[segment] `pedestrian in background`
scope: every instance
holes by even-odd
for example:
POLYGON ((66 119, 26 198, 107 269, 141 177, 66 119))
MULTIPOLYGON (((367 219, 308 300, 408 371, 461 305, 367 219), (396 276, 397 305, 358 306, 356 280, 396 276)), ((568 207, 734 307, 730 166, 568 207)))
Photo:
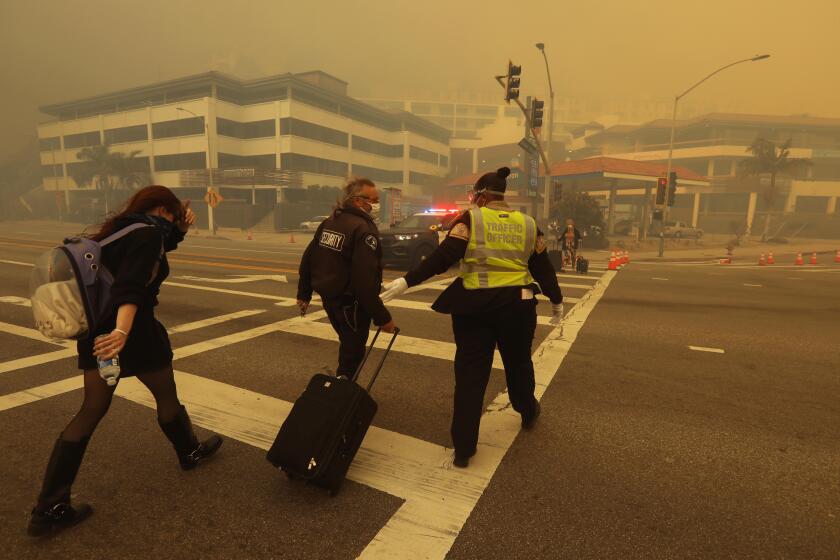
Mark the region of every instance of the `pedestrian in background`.
POLYGON ((445 273, 454 263, 461 262, 459 277, 441 295, 431 307, 438 312, 451 314, 456 345, 454 409, 451 430, 454 446, 454 466, 466 468, 476 452, 485 391, 492 368, 494 352, 498 346, 504 366, 510 402, 520 415, 523 429, 531 429, 540 413, 540 406, 534 395, 535 381, 531 350, 537 319, 535 293, 545 293, 553 303, 551 324, 558 325, 562 316, 562 296, 554 268, 548 258, 544 239, 533 218, 512 209, 504 200, 510 168, 503 167, 494 172, 484 174, 475 185, 470 197, 474 207, 457 218, 447 237, 432 254, 415 269, 387 284, 381 298, 386 302, 437 274, 445 273))
POLYGON ((91 333, 90 338, 78 341, 78 367, 84 371, 84 397, 80 410, 61 433, 53 448, 36 505, 32 512, 27 532, 32 536, 43 536, 81 522, 93 512, 88 504, 70 504, 70 493, 89 441, 98 424, 108 411, 116 385, 111 386, 100 376, 97 360, 107 361, 119 356, 120 378, 134 376, 149 389, 156 401, 159 426, 174 447, 182 469, 191 469, 217 451, 223 440, 215 434, 203 443, 197 439, 186 410, 179 401, 172 366, 173 354, 166 330, 155 318, 154 312, 160 287, 170 271, 165 253, 175 250, 196 218, 188 202, 182 204, 169 188, 149 185, 134 194, 121 211, 107 219, 90 238, 99 241, 132 224, 143 223, 149 226, 136 229, 103 248, 102 262, 114 277, 111 293, 112 308, 100 331, 91 333))
POLYGON ((297 302, 302 316, 307 312, 313 291, 319 294, 331 324, 339 337, 339 354, 336 376, 352 377, 364 355, 371 322, 391 334, 396 327, 388 311, 379 297, 382 280, 382 253, 375 219, 379 211, 379 195, 374 181, 357 177, 344 186, 342 199, 332 215, 322 222, 305 251, 300 262, 297 302))

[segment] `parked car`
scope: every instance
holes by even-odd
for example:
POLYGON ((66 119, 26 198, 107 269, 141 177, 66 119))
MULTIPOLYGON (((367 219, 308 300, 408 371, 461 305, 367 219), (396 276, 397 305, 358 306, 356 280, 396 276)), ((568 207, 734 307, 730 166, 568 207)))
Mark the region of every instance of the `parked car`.
POLYGON ((328 216, 316 216, 307 221, 301 222, 300 227, 301 229, 314 231, 319 227, 322 222, 328 218, 328 216))
POLYGON ((627 219, 617 221, 614 225, 614 233, 617 235, 630 235, 634 227, 639 228, 639 222, 627 219))
POLYGON ((663 225, 662 232, 664 237, 683 238, 693 238, 700 239, 703 235, 703 231, 700 229, 689 225, 683 222, 675 221, 677 222, 669 222, 663 225))
POLYGON ((432 253, 444 237, 444 233, 449 227, 450 222, 458 215, 458 210, 452 209, 432 209, 408 217, 395 226, 380 232, 380 236, 383 253, 383 263, 387 265, 407 266, 409 268, 415 267, 432 253))

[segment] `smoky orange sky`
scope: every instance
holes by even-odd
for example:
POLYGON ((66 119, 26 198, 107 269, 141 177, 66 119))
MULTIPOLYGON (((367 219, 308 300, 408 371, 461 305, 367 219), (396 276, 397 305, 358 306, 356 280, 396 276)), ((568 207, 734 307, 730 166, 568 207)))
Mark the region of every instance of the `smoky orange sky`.
POLYGON ((351 95, 402 97, 435 91, 492 92, 499 89, 491 77, 502 72, 508 58, 523 65, 523 95, 544 95, 547 88, 543 61, 534 43, 545 42, 557 97, 666 100, 724 63, 762 53, 771 53, 770 60, 737 66, 704 85, 685 102, 721 104, 743 112, 840 116, 840 66, 836 57, 840 50, 840 3, 836 0, 704 0, 628 0, 507 2, 497 1, 312 0, 297 2, 277 0, 131 0, 0 0, 0 78, 2 82, 0 157, 5 159, 35 135, 38 106, 207 71, 213 67, 246 78, 320 68, 349 82, 351 95))

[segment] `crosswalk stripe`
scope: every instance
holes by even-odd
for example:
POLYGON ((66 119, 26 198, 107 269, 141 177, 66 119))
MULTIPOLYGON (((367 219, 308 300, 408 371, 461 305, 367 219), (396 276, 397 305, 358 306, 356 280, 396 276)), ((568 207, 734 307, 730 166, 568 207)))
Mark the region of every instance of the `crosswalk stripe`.
POLYGON ((0 396, 0 411, 3 411, 35 402, 47 398, 60 395, 83 387, 83 376, 77 375, 70 378, 20 391, 10 394, 0 396))
POLYGON ((276 305, 286 306, 290 307, 296 305, 296 299, 282 296, 277 296, 255 292, 248 292, 236 290, 191 284, 186 284, 178 282, 165 281, 164 285, 181 288, 220 293, 250 297, 270 300, 278 302, 276 305))
POLYGON ((76 356, 77 352, 75 348, 66 348, 64 349, 46 353, 7 361, 0 363, 0 374, 16 371, 22 369, 52 362, 67 358, 76 356))
POLYGON ((75 344, 62 340, 53 340, 43 336, 38 330, 4 322, 0 322, 0 332, 1 332, 31 339, 46 343, 67 347, 75 344))
POLYGON ((168 334, 177 334, 223 323, 228 321, 264 313, 267 310, 259 309, 247 310, 211 317, 207 319, 197 321, 174 326, 174 327, 167 329, 168 334))

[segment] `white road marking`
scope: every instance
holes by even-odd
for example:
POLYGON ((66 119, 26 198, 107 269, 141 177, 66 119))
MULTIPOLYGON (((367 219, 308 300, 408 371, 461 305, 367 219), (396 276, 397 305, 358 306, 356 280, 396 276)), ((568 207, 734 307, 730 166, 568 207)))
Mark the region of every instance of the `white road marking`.
POLYGON ((600 276, 574 275, 569 274, 556 274, 557 278, 560 279, 576 280, 597 282, 602 277, 600 276))
POLYGON ((0 303, 7 303, 20 306, 27 307, 31 307, 31 301, 30 299, 17 296, 2 296, 0 299, 0 303))
POLYGON ((284 283, 288 282, 286 275, 267 274, 265 275, 237 275, 233 278, 208 278, 193 276, 178 276, 175 278, 185 280, 206 282, 209 283, 227 283, 231 284, 238 283, 245 283, 268 280, 284 283))
POLYGON ((10 260, 4 260, 0 259, 0 263, 7 264, 22 266, 29 267, 34 267, 34 263, 28 263, 10 260))
POLYGON ((53 344, 60 346, 68 347, 72 345, 75 346, 75 343, 71 341, 59 340, 50 339, 42 335, 38 330, 9 323, 4 322, 0 322, 0 332, 22 337, 28 338, 42 342, 53 344))
POLYGON ((307 243, 301 243, 300 251, 293 248, 278 247, 277 249, 269 250, 250 249, 244 248, 221 247, 198 245, 194 245, 190 243, 182 245, 186 249, 198 248, 225 251, 230 251, 238 253, 246 252, 249 253, 280 254, 284 254, 301 256, 307 243))
POLYGON ((761 284, 757 284, 746 283, 742 284, 746 287, 762 287, 762 285, 761 284))
MULTIPOLYGON (((349 474, 351 479, 403 498, 405 502, 361 554, 360 558, 411 557, 422 558, 443 558, 448 552, 520 430, 520 417, 510 408, 507 393, 503 392, 496 397, 483 416, 478 453, 467 470, 451 469, 451 451, 443 447, 375 427, 371 428, 349 474)), ((268 448, 292 404, 218 382, 178 372, 180 392, 196 423, 264 449, 268 448)), ((589 315, 616 274, 612 272, 606 274, 565 318, 561 326, 554 329, 533 354, 537 386, 535 394, 539 400, 555 375, 589 315)), ((181 348, 175 351, 177 359, 253 338, 277 330, 292 332, 303 329, 302 335, 313 336, 312 329, 333 331, 326 323, 312 323, 326 314, 322 311, 305 318, 297 317, 181 348)), ((81 386, 81 375, 68 380, 0 397, 0 410, 64 393, 81 386)), ((153 407, 152 399, 135 378, 127 378, 120 383, 118 395, 153 407)), ((396 347, 404 339, 411 347, 434 342, 405 337, 395 345, 396 350, 407 351, 396 347)), ((452 352, 435 352, 450 361, 452 352)), ((420 354, 429 355, 428 349, 414 347, 420 354)), ((437 341, 436 346, 454 346, 437 341)))
POLYGON ((707 347, 693 346, 689 345, 688 348, 692 350, 697 351, 715 353, 723 354, 725 351, 724 349, 707 347))
POLYGON ((667 278, 657 277, 653 277, 650 279, 658 281, 666 281, 670 280, 667 278))
POLYGON ((445 290, 450 284, 456 280, 456 275, 431 282, 426 282, 409 288, 403 293, 407 294, 425 290, 445 290))
MULTIPOLYGON (((393 351, 435 358, 443 360, 452 361, 455 355, 455 344, 448 342, 431 340, 406 336, 401 334, 394 343, 393 351)), ((275 324, 278 331, 326 340, 335 341, 339 340, 330 323, 314 322, 308 315, 306 320, 299 319, 282 321, 275 324)), ((380 336, 376 344, 377 348, 386 348, 389 340, 389 336, 380 336)), ((494 356, 493 367, 497 369, 504 369, 498 350, 494 356)))
POLYGON ((167 329, 168 334, 177 334, 223 323, 228 321, 264 313, 267 310, 258 309, 254 310, 246 310, 217 316, 206 319, 180 325, 167 329))
POLYGON ((235 290, 205 286, 166 281, 164 285, 182 288, 205 291, 250 297, 262 299, 266 299, 278 302, 276 305, 292 307, 296 305, 296 299, 292 298, 252 292, 247 292, 235 290))
MULTIPOLYGON (((389 487, 404 494, 406 501, 361 553, 358 559, 407 558, 441 559, 445 557, 520 430, 520 417, 509 405, 507 393, 503 391, 490 405, 482 418, 478 452, 466 470, 444 470, 451 464, 448 456, 443 467, 441 454, 415 448, 401 449, 401 453, 410 453, 414 461, 403 471, 389 470, 389 487), (444 485, 438 483, 442 478, 450 483, 444 485)), ((542 343, 533 354, 536 382, 535 396, 540 399, 555 375, 589 315, 602 296, 614 276, 615 272, 605 275, 604 282, 597 284, 584 299, 542 343)), ((385 463, 394 460, 388 455, 384 456, 385 463)), ((369 443, 366 438, 364 451, 369 443)))
POLYGON ((66 348, 64 349, 38 355, 21 358, 0 363, 0 374, 17 371, 26 368, 44 364, 76 356, 77 352, 75 348, 66 348))
POLYGON ((83 375, 76 375, 70 378, 13 393, 0 396, 0 411, 4 411, 9 409, 39 401, 43 399, 63 394, 83 387, 83 375))

